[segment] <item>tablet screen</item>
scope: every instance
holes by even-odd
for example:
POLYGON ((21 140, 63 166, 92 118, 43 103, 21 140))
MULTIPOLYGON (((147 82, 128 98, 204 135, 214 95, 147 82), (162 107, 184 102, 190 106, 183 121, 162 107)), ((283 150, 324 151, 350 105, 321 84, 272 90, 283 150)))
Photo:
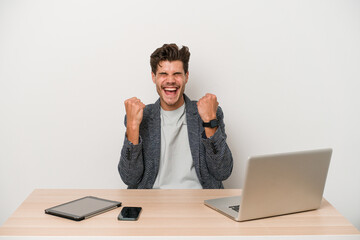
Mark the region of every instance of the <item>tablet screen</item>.
POLYGON ((112 201, 104 199, 89 196, 59 205, 45 210, 46 213, 55 215, 57 216, 69 218, 75 220, 80 220, 106 211, 121 206, 121 202, 112 201))

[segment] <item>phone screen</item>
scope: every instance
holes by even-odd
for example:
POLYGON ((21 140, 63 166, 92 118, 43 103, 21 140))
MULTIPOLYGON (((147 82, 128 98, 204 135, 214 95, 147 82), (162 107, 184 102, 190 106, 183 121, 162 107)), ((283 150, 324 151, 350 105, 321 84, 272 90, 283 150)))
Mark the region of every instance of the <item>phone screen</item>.
POLYGON ((118 217, 118 220, 128 220, 133 221, 138 219, 140 214, 142 210, 142 208, 140 207, 123 207, 118 217))

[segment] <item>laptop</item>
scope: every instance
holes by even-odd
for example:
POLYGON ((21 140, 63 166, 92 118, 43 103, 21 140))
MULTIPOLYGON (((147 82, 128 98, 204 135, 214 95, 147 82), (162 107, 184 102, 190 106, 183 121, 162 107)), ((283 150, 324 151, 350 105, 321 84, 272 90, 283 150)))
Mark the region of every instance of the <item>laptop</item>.
POLYGON ((205 200, 203 204, 219 212, 236 221, 243 221, 263 218, 306 211, 318 209, 321 203, 332 152, 332 148, 297 152, 275 154, 249 157, 246 174, 242 195, 238 196, 205 200))

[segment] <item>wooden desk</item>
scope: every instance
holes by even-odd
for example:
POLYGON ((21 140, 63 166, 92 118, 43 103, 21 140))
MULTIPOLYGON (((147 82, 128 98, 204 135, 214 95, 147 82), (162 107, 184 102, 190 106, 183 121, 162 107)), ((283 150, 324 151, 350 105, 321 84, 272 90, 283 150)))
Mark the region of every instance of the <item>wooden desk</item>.
POLYGON ((139 236, 235 236, 316 235, 346 235, 360 238, 360 232, 324 199, 320 209, 313 211, 245 222, 236 222, 207 207, 202 203, 206 199, 238 195, 242 192, 237 189, 213 190, 91 190, 86 189, 82 190, 38 189, 33 191, 8 220, 0 228, 0 236, 139 236), (80 222, 73 221, 45 214, 44 209, 81 197, 91 195, 112 200, 121 201, 124 206, 142 206, 143 210, 139 220, 134 222, 118 221, 117 217, 121 208, 108 212, 80 222))

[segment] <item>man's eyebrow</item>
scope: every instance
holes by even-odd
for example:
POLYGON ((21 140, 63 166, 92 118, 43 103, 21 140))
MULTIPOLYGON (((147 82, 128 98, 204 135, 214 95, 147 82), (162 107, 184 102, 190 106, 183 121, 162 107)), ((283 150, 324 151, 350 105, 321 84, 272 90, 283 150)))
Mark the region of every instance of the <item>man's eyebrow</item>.
MULTIPOLYGON (((160 72, 157 74, 164 75, 169 75, 169 73, 165 72, 160 72)), ((175 72, 171 75, 180 75, 184 73, 181 72, 175 72)))

